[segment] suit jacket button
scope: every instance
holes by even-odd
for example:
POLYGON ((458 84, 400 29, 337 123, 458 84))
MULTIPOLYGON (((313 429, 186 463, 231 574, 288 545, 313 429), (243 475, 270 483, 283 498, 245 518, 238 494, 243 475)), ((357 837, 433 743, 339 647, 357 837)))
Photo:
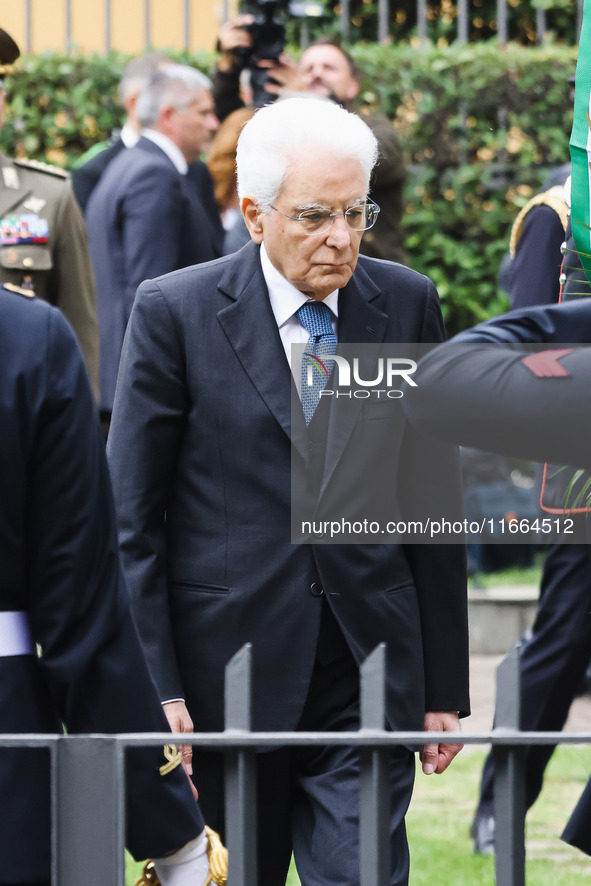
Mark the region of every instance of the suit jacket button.
POLYGON ((314 581, 310 587, 310 591, 312 595, 318 597, 322 596, 324 592, 322 586, 320 582, 314 581))

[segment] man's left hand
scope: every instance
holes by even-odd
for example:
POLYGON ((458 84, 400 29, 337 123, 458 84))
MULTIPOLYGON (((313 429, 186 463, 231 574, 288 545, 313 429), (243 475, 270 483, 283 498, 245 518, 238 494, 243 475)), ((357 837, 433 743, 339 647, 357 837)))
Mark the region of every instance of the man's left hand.
MULTIPOLYGON (((441 774, 447 769, 453 759, 463 747, 462 743, 438 744, 425 744, 422 749, 420 757, 424 774, 429 775, 434 773, 441 774)), ((424 731, 429 732, 461 732, 459 717, 457 712, 443 712, 426 712, 424 720, 424 731)))

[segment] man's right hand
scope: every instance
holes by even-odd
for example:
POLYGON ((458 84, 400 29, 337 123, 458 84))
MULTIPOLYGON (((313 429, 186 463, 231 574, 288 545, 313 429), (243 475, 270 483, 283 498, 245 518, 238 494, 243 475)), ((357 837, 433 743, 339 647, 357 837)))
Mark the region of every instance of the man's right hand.
MULTIPOLYGON (((168 721, 170 728, 173 733, 181 733, 186 732, 190 733, 194 731, 194 724, 188 712, 185 702, 181 701, 171 701, 163 704, 163 709, 168 721)), ((182 765, 188 778, 195 800, 198 800, 198 792, 192 780, 193 771, 192 764, 192 745, 181 745, 180 750, 182 757, 182 765)))

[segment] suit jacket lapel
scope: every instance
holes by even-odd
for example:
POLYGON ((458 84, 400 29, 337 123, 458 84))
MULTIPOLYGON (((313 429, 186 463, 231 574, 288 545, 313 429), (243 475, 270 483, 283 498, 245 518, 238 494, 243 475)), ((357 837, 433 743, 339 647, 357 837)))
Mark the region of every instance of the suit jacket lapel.
POLYGON ((218 313, 218 319, 246 373, 271 412, 303 457, 307 459, 307 443, 305 423, 302 410, 294 410, 293 423, 291 405, 294 397, 298 397, 272 309, 260 263, 258 248, 254 243, 248 243, 231 261, 219 284, 219 288, 234 301, 218 313))
MULTIPOLYGON (((380 293, 380 289, 359 264, 348 285, 339 294, 339 314, 338 337, 339 345, 362 344, 372 344, 379 345, 384 339, 389 320, 388 316, 373 303, 380 293)), ((342 455, 353 430, 363 404, 363 400, 334 399, 330 404, 331 408, 328 427, 324 472, 320 492, 321 496, 326 487, 335 468, 342 455)), ((367 376, 362 373, 360 377, 371 377, 371 372, 367 376)))

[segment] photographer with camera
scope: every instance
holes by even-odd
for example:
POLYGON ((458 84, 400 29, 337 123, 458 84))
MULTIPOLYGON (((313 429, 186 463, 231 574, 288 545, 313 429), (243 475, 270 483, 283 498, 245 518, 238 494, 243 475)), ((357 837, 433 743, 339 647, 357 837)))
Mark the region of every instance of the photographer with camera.
MULTIPOLYGON (((273 15, 278 3, 259 0, 261 14, 243 14, 225 23, 220 29, 217 46, 220 57, 212 76, 214 100, 217 118, 221 121, 233 111, 246 105, 259 107, 275 99, 298 93, 312 93, 332 100, 349 110, 354 110, 360 90, 363 74, 348 53, 332 38, 319 38, 304 51, 298 63, 283 52, 284 30, 279 19, 273 15), (250 95, 241 95, 246 71, 250 76, 250 95)), ((391 121, 383 115, 363 113, 360 109, 360 114, 378 140, 380 157, 371 181, 371 197, 381 208, 379 224, 364 236, 361 251, 367 256, 405 263, 404 237, 401 225, 405 168, 402 150, 391 121)))

